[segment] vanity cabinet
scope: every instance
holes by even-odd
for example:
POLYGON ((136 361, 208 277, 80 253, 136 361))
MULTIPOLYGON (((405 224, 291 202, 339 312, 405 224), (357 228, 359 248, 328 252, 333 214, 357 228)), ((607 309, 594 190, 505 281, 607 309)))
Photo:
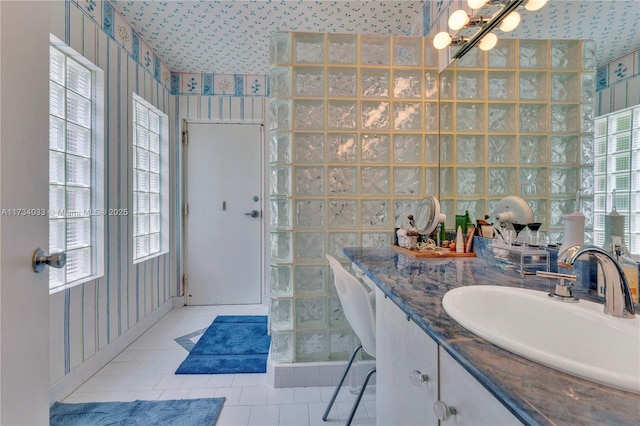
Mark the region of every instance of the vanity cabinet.
POLYGON ((521 423, 451 356, 412 321, 408 317, 397 305, 376 288, 376 399, 377 423, 383 425, 439 425, 439 420, 434 409, 434 404, 438 403, 440 424, 465 425, 517 425, 521 423))

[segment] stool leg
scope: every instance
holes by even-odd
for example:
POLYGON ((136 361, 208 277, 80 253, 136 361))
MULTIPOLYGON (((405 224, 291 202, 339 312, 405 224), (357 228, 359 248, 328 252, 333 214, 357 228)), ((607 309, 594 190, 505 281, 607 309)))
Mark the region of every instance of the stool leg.
POLYGON ((353 406, 351 412, 345 426, 350 426, 354 416, 358 407, 367 385, 372 375, 376 372, 376 368, 374 366, 367 374, 361 389, 353 406))
POLYGON ((342 377, 334 392, 332 397, 324 413, 322 418, 325 422, 334 403, 339 391, 340 390, 352 364, 358 352, 358 351, 362 349, 362 345, 358 345, 353 352, 347 364, 342 377))

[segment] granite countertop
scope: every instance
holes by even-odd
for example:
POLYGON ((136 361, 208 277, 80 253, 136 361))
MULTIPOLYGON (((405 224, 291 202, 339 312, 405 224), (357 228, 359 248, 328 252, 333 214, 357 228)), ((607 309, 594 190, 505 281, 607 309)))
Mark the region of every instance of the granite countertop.
MULTIPOLYGON (((525 424, 558 425, 640 425, 640 395, 591 382, 546 367, 506 351, 473 334, 455 322, 443 309, 441 299, 447 291, 460 286, 490 284, 548 291, 552 280, 533 276, 521 277, 516 273, 499 271, 480 258, 421 259, 401 254, 391 248, 345 248, 344 253, 393 301, 423 330, 450 354, 516 416, 525 424)), ((597 301, 598 297, 585 291, 577 294, 581 299, 597 301)), ((567 330, 567 338, 571 337, 571 330, 567 330)))

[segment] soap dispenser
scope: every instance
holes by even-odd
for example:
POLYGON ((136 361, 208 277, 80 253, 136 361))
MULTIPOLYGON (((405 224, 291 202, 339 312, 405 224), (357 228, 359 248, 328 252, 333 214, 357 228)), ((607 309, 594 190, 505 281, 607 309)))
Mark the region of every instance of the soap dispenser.
POLYGON ((605 216, 604 231, 604 242, 603 247, 606 251, 609 249, 612 243, 612 235, 621 236, 625 234, 625 217, 617 212, 616 205, 616 190, 613 188, 611 197, 612 203, 612 211, 605 216))
POLYGON ((581 212, 581 200, 580 196, 582 188, 576 192, 575 211, 569 214, 563 215, 563 237, 560 248, 561 250, 571 246, 584 244, 584 239, 585 217, 581 212))

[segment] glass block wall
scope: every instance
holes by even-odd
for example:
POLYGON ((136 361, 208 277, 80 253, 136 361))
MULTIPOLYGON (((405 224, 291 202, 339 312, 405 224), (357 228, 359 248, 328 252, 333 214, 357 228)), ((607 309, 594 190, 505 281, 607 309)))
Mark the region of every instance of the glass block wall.
POLYGON ((424 193, 437 194, 438 159, 437 96, 438 67, 437 56, 430 39, 421 37, 291 33, 276 33, 272 39, 271 49, 272 67, 270 73, 270 212, 271 290, 270 313, 273 360, 280 362, 302 362, 346 359, 357 342, 344 318, 325 257, 326 252, 346 263, 342 246, 387 246, 391 243, 395 222, 404 220, 424 193))
POLYGON ((469 210, 472 218, 482 218, 485 213, 492 214, 497 203, 507 195, 519 195, 532 206, 535 221, 544 223, 542 229, 548 231, 551 243, 561 241, 563 225, 562 216, 575 210, 576 193, 582 187, 582 210, 586 218, 586 241, 593 241, 593 142, 595 99, 595 43, 590 41, 566 40, 501 40, 497 47, 487 52, 474 49, 450 66, 440 76, 440 123, 441 139, 440 198, 443 212, 447 214, 447 227, 454 227, 454 215, 469 210))

